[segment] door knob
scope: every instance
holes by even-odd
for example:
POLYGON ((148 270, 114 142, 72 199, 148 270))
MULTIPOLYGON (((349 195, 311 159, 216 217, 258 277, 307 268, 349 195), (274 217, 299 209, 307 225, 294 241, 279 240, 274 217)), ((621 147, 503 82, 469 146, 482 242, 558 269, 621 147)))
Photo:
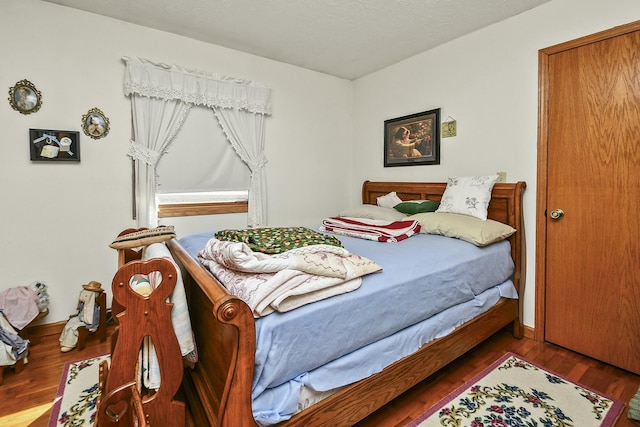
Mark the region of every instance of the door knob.
POLYGON ((561 209, 555 209, 551 211, 550 216, 553 220, 557 220, 561 219, 564 215, 564 211, 561 209))

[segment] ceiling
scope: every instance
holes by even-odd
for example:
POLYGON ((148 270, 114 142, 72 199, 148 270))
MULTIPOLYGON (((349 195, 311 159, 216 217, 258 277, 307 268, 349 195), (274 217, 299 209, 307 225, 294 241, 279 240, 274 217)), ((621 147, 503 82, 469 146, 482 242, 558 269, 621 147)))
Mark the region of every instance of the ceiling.
POLYGON ((471 32, 531 9, 551 0, 134 0, 42 0, 181 35, 206 42, 351 80, 365 75, 471 32))

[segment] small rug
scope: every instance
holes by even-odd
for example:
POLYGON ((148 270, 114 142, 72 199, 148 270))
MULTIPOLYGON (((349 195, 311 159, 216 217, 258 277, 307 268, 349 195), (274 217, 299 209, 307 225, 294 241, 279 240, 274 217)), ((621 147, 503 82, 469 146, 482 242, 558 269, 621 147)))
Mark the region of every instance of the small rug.
POLYGON ((636 423, 640 422, 640 387, 632 398, 629 403, 628 418, 634 420, 636 423))
POLYGON ((488 368, 444 399, 406 427, 446 426, 471 427, 520 426, 559 427, 608 427, 614 424, 624 408, 624 403, 612 399, 581 385, 574 383, 551 372, 512 353, 507 353, 488 368))
POLYGON ((52 427, 65 426, 93 426, 95 422, 97 399, 100 393, 98 389, 99 365, 101 361, 110 359, 110 355, 104 355, 67 363, 66 362, 48 426, 52 427))

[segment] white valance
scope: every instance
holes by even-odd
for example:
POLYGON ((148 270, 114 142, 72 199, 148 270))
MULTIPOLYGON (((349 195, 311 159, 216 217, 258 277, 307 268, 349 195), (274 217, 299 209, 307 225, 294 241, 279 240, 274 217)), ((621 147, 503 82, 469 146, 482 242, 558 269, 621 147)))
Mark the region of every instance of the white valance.
POLYGON ((189 104, 240 110, 267 115, 271 115, 270 94, 270 88, 259 83, 196 70, 190 70, 180 66, 152 62, 147 59, 123 57, 126 66, 124 84, 125 95, 137 94, 142 96, 168 100, 180 100, 189 104))

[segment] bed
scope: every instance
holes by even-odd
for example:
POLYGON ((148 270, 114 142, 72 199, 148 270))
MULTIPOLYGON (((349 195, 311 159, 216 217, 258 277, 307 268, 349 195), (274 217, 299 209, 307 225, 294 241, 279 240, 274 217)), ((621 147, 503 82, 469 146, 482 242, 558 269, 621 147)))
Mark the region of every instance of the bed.
MULTIPOLYGON (((256 363, 256 324, 261 329, 260 319, 256 319, 250 308, 239 298, 229 293, 194 256, 194 249, 188 249, 181 239, 174 239, 166 243, 181 270, 188 299, 192 325, 199 354, 199 360, 195 368, 186 370, 182 385, 195 425, 227 426, 245 426, 256 425, 252 408, 252 393, 256 363)), ((513 332, 516 337, 522 337, 522 326, 519 320, 522 299, 498 297, 497 301, 480 314, 458 326, 448 335, 431 340, 412 352, 364 378, 332 390, 327 396, 279 424, 288 426, 315 425, 350 426, 365 417, 509 324, 513 324, 513 332)), ((518 230, 503 243, 513 263, 509 281, 520 296, 524 286, 525 263, 522 200, 525 182, 499 183, 493 186, 487 217, 510 226, 518 230)), ((430 200, 439 201, 446 188, 445 183, 375 182, 365 181, 362 188, 362 204, 375 205, 378 198, 393 192, 402 200, 430 200)), ((390 302, 384 310, 395 309, 390 302)), ((379 245, 395 245, 391 243, 375 243, 379 245)))

